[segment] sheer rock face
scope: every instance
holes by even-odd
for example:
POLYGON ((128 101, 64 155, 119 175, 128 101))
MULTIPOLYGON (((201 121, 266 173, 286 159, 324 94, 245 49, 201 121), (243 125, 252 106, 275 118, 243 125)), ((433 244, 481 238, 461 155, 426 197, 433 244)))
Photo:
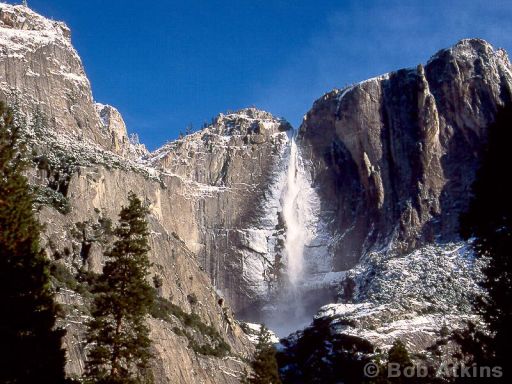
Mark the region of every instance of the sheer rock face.
POLYGON ((494 49, 481 39, 462 40, 452 48, 441 51, 431 58, 425 67, 420 65, 415 69, 404 69, 339 90, 335 90, 318 99, 306 116, 299 132, 299 141, 303 152, 313 163, 311 170, 315 184, 323 200, 322 214, 333 219, 331 230, 337 242, 333 250, 336 262, 335 269, 343 270, 354 266, 362 255, 369 251, 382 249, 390 244, 393 249, 406 252, 430 242, 452 240, 457 237, 458 216, 467 205, 471 187, 488 124, 493 121, 497 107, 510 100, 512 82, 511 67, 505 52, 494 49))
MULTIPOLYGON (((180 231, 180 235, 197 255, 202 266, 209 274, 215 286, 239 314, 252 310, 253 304, 267 294, 271 271, 274 263, 279 204, 279 177, 286 161, 289 124, 265 112, 251 108, 232 113, 218 116, 209 127, 166 145, 146 158, 148 165, 181 178, 189 188, 185 195, 193 203, 194 220, 197 224, 197 231, 180 231)), ((184 217, 182 221, 191 221, 184 217)))
MULTIPOLYGON (((200 340, 202 336, 195 329, 185 325, 170 314, 170 322, 148 318, 151 329, 154 357, 152 364, 157 383, 237 383, 247 365, 241 358, 250 358, 253 346, 236 321, 227 303, 223 302, 211 283, 210 278, 197 261, 197 257, 179 235, 185 233, 190 237, 197 233, 193 210, 194 206, 187 195, 188 188, 179 177, 168 175, 151 177, 140 168, 124 169, 118 165, 107 165, 97 162, 78 166, 71 175, 65 198, 69 205, 69 213, 60 213, 51 206, 42 206, 38 217, 45 225, 42 243, 49 257, 73 273, 80 270, 100 273, 105 260, 103 255, 113 242, 109 227, 116 224, 120 208, 127 203, 127 191, 133 191, 149 205, 150 252, 149 256, 152 263, 151 277, 157 277, 160 282, 157 290, 160 296, 169 300, 187 313, 196 313, 202 322, 214 328, 231 348, 230 355, 224 358, 203 355, 194 351, 187 338, 175 331, 175 327, 187 331, 200 340)), ((84 325, 87 320, 84 298, 75 292, 64 288, 59 290, 59 301, 65 304, 66 318, 62 323, 68 331, 65 341, 68 357, 67 371, 71 374, 83 373, 85 356, 84 325)), ((46 185, 45 171, 36 170, 30 176, 32 183, 41 187, 46 185)), ((72 147, 67 147, 69 151, 77 151, 72 147)), ((206 339, 202 344, 209 345, 206 339)))
MULTIPOLYGON (((0 3, 0 97, 18 105, 22 111, 33 114, 38 111, 44 114, 58 132, 69 135, 78 140, 90 141, 117 152, 119 139, 118 132, 111 131, 102 122, 93 102, 90 84, 85 74, 81 60, 71 44, 71 34, 69 28, 63 23, 46 19, 23 6, 16 6, 0 3)), ((125 137, 127 143, 129 138, 125 137)), ((122 148, 119 153, 123 153, 122 148)))

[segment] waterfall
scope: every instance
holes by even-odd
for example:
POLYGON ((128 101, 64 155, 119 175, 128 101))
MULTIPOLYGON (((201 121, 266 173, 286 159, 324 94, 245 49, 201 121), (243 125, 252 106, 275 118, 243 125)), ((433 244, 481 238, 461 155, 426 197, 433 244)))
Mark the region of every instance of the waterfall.
POLYGON ((307 163, 302 157, 294 135, 290 138, 287 158, 283 162, 280 195, 280 208, 285 227, 284 236, 284 248, 281 252, 284 264, 286 279, 274 298, 264 310, 264 322, 280 336, 284 336, 309 324, 320 305, 326 300, 320 292, 317 296, 314 292, 316 282, 315 278, 322 279, 325 273, 330 271, 331 260, 329 259, 327 249, 328 239, 319 216, 320 208, 320 201, 317 193, 313 187, 306 168, 307 163))
POLYGON ((274 303, 275 307, 266 322, 278 335, 283 336, 308 324, 311 318, 305 314, 301 286, 305 272, 305 266, 304 253, 307 242, 312 238, 308 230, 308 215, 309 210, 308 193, 310 187, 307 179, 294 136, 291 136, 288 160, 285 171, 280 201, 285 228, 283 257, 287 278, 282 289, 274 303))
POLYGON ((283 216, 286 226, 285 251, 288 278, 292 289, 297 289, 297 284, 300 282, 303 272, 304 259, 303 261, 305 243, 308 237, 305 224, 302 215, 302 207, 300 205, 300 194, 303 182, 303 170, 299 169, 300 163, 296 142, 293 136, 291 140, 286 182, 282 203, 283 211, 283 216))

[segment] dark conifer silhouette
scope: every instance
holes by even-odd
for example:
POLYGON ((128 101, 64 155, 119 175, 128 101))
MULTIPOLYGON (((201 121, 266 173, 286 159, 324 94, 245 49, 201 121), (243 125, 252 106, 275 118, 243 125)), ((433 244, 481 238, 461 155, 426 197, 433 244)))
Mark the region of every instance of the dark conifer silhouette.
POLYGON ((388 352, 388 363, 392 363, 399 364, 403 368, 407 367, 412 365, 411 359, 404 343, 397 338, 388 352))
POLYGON ((22 173, 25 168, 21 138, 21 126, 15 123, 13 112, 0 102, 0 301, 2 312, 0 319, 0 383, 64 383, 65 353, 61 346, 64 331, 55 327, 58 310, 50 284, 49 271, 49 263, 39 245, 40 226, 34 215, 33 208, 33 199, 26 179, 22 173))
POLYGON ((475 306, 488 327, 487 332, 483 331, 471 324, 463 335, 457 335, 463 351, 470 356, 470 361, 482 366, 499 366, 503 368, 506 377, 511 377, 507 373, 509 348, 512 341, 512 198, 509 185, 508 173, 512 165, 509 152, 512 139, 512 103, 497 112, 495 121, 489 128, 488 141, 483 156, 483 160, 472 189, 473 195, 468 212, 461 216, 461 234, 465 239, 474 238, 473 248, 478 256, 488 258, 489 263, 484 269, 484 279, 481 285, 487 293, 476 300, 475 306))

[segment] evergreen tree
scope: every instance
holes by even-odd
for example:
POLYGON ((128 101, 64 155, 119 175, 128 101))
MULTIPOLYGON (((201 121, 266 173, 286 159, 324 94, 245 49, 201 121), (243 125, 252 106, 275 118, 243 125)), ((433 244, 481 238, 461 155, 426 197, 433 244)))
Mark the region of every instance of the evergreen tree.
POLYGON ((388 352, 388 363, 399 364, 402 369, 406 367, 412 366, 412 362, 410 358, 409 354, 404 344, 401 340, 398 339, 397 338, 388 352))
POLYGON ((154 292, 148 282, 150 263, 147 256, 149 250, 148 241, 148 226, 146 221, 147 209, 135 194, 129 193, 129 205, 122 208, 118 227, 115 231, 116 240, 111 250, 107 254, 108 259, 96 287, 92 315, 93 319, 88 324, 87 341, 91 345, 86 368, 86 381, 94 383, 124 383, 147 383, 153 381, 149 372, 149 362, 151 358, 150 348, 149 329, 145 323, 145 318, 153 304, 154 292))
POLYGON ((64 330, 54 328, 59 307, 55 304, 49 276, 49 263, 39 245, 40 226, 34 215, 33 208, 33 199, 26 178, 21 174, 25 167, 22 154, 23 150, 21 143, 21 126, 14 121, 13 112, 0 102, 0 301, 2 312, 0 319, 0 383, 64 383, 65 353, 61 346, 64 330))
POLYGON ((475 306, 488 328, 487 332, 483 332, 471 324, 463 336, 459 338, 463 352, 471 356, 471 360, 481 366, 499 366, 504 368, 505 377, 511 377, 507 372, 508 353, 512 338, 511 326, 512 322, 512 201, 507 172, 511 167, 509 146, 512 141, 512 102, 498 111, 495 122, 488 128, 488 140, 481 165, 472 188, 473 195, 468 212, 461 216, 461 234, 465 239, 474 238, 473 248, 478 256, 488 258, 489 262, 483 271, 484 275, 482 286, 486 293, 477 299, 475 306))
MULTIPOLYGON (((387 354, 387 364, 381 364, 380 361, 373 361, 378 367, 379 376, 373 380, 369 380, 370 383, 381 384, 404 383, 420 383, 425 381, 418 377, 407 378, 403 374, 405 368, 413 366, 409 353, 405 345, 401 340, 396 339, 387 354)), ((431 383, 435 381, 430 379, 425 382, 431 383)))
POLYGON ((254 359, 251 364, 254 372, 243 380, 248 384, 281 384, 281 381, 279 377, 278 366, 276 358, 276 352, 271 340, 271 335, 268 329, 262 324, 258 337, 258 343, 256 347, 256 354, 254 359))

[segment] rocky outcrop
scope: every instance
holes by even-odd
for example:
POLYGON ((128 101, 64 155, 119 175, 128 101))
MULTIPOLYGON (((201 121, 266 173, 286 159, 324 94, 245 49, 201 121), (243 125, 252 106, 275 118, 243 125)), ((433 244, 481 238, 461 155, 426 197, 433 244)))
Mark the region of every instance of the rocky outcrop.
POLYGON ((187 382, 224 383, 236 383, 246 366, 243 359, 249 357, 254 348, 235 320, 227 303, 222 301, 193 252, 189 249, 181 236, 197 233, 193 201, 189 200, 188 192, 190 187, 177 176, 153 173, 150 169, 96 148, 63 141, 59 135, 53 140, 50 130, 44 133, 45 145, 37 145, 42 139, 40 133, 35 133, 33 148, 37 151, 35 168, 30 175, 31 182, 38 187, 39 219, 46 224, 42 242, 54 267, 68 271, 56 275, 56 284, 61 287, 59 295, 68 315, 63 323, 68 330, 66 341, 69 359, 68 373, 81 374, 86 348, 83 338, 83 325, 87 318, 87 294, 84 299, 84 276, 91 272, 100 272, 104 261, 104 253, 112 240, 112 230, 121 206, 126 203, 126 192, 132 190, 150 206, 150 259, 153 264, 151 276, 160 296, 170 301, 186 314, 196 313, 203 325, 211 327, 230 348, 225 357, 200 353, 187 337, 182 336, 186 333, 197 339, 198 345, 211 346, 212 340, 205 339, 196 328, 187 325, 170 313, 168 320, 149 319, 152 333, 155 337, 153 365, 157 383, 187 382), (63 163, 72 165, 59 171, 60 180, 67 180, 65 188, 52 189, 54 165, 63 163))
POLYGON ((95 108, 101 120, 103 131, 111 133, 111 150, 116 153, 131 159, 137 159, 149 154, 149 152, 144 145, 139 142, 138 136, 134 133, 130 138, 128 135, 126 125, 120 113, 115 107, 108 105, 104 105, 100 103, 95 103, 95 108))
POLYGON ((0 72, 0 95, 28 117, 28 138, 31 145, 34 165, 29 176, 36 189, 41 221, 46 223, 43 243, 60 277, 67 276, 60 298, 70 311, 65 325, 69 330, 66 342, 69 355, 68 371, 72 374, 82 373, 85 347, 81 334, 87 314, 87 300, 79 293, 66 291, 69 284, 75 288, 82 273, 101 272, 104 252, 111 240, 107 227, 114 224, 128 191, 133 190, 147 202, 151 210, 151 260, 154 264, 154 276, 158 277, 160 294, 186 313, 196 313, 206 326, 212 327, 229 346, 231 351, 225 358, 198 353, 183 332, 198 338, 195 344, 207 346, 213 340, 204 340, 192 329, 176 332, 183 324, 171 316, 173 323, 152 321, 153 331, 157 336, 155 367, 158 382, 191 382, 236 383, 254 347, 231 315, 231 305, 237 310, 250 305, 266 292, 264 273, 268 274, 274 261, 266 254, 277 222, 277 212, 269 220, 265 210, 259 210, 269 197, 269 186, 287 146, 289 125, 266 112, 250 109, 219 116, 208 128, 167 145, 149 155, 144 146, 128 138, 125 124, 119 112, 111 106, 94 103, 90 87, 79 58, 71 44, 69 30, 64 24, 50 21, 22 6, 1 5, 0 45, 3 53, 0 57, 5 72, 0 72))
POLYGON ((87 300, 82 287, 84 273, 100 272, 104 262, 103 255, 112 239, 109 228, 114 224, 128 191, 133 190, 150 205, 151 250, 150 256, 161 297, 168 299, 185 313, 198 315, 204 325, 212 327, 229 346, 230 352, 224 357, 199 353, 186 335, 193 336, 196 343, 207 348, 211 340, 204 339, 173 316, 168 321, 150 320, 156 341, 154 366, 157 382, 166 383, 184 382, 237 383, 254 348, 232 315, 231 306, 238 311, 250 306, 267 292, 268 276, 272 267, 279 195, 272 192, 287 150, 289 124, 265 112, 252 108, 218 116, 209 127, 171 143, 150 154, 135 140, 129 140, 123 119, 114 107, 95 103, 79 58, 70 41, 70 32, 64 24, 50 21, 22 6, 2 5, 0 35, 4 73, 0 73, 0 95, 28 117, 27 137, 32 148, 33 167, 28 176, 36 188, 40 220, 46 224, 43 243, 58 277, 59 297, 68 312, 64 324, 67 329, 68 372, 73 375, 81 374, 86 351, 82 333, 87 316, 87 300), (267 205, 273 205, 269 216, 267 205))
POLYGON ((299 132, 299 143, 303 153, 312 163, 311 172, 322 201, 322 216, 332 218, 331 233, 335 240, 332 251, 335 255, 335 270, 344 270, 354 266, 364 253, 388 247, 406 252, 429 242, 453 240, 457 237, 458 215, 467 206, 470 188, 486 136, 486 128, 493 120, 497 108, 510 100, 512 83, 511 65, 504 51, 497 50, 482 40, 462 40, 452 48, 440 51, 424 66, 401 70, 326 94, 316 102, 305 118, 299 132))
POLYGON ((481 292, 477 282, 481 277, 480 269, 483 263, 476 258, 466 242, 458 242, 439 245, 426 245, 405 255, 373 253, 364 257, 356 268, 346 273, 346 278, 341 286, 339 303, 324 305, 316 315, 310 325, 281 340, 279 359, 282 363, 283 382, 304 382, 310 377, 323 382, 334 382, 348 373, 364 379, 363 366, 377 357, 386 359, 386 353, 397 339, 406 346, 414 363, 420 366, 429 366, 434 372, 443 364, 453 362, 454 357, 461 349, 452 339, 453 333, 466 327, 467 321, 478 322, 480 318, 474 312, 472 306, 475 295, 481 292))
POLYGON ((106 149, 118 151, 118 140, 129 142, 127 138, 119 138, 119 132, 111 131, 109 126, 104 125, 94 105, 89 81, 86 76, 81 60, 72 45, 70 29, 63 23, 49 20, 23 6, 16 6, 0 3, 0 96, 4 99, 16 104, 20 110, 28 114, 43 113, 59 133, 70 135, 76 140, 93 142, 106 149))

